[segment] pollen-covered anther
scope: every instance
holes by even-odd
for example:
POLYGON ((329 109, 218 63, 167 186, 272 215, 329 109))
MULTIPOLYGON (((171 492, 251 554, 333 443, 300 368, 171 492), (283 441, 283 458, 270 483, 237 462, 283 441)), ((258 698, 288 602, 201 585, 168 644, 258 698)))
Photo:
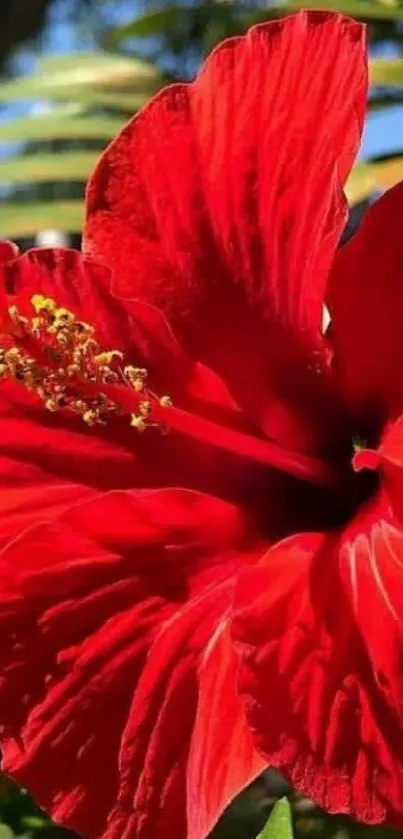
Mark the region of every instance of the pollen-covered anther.
POLYGON ((96 410, 92 409, 87 409, 82 415, 82 417, 85 423, 90 426, 96 425, 100 420, 100 419, 96 410))
POLYGON ((52 412, 57 411, 60 409, 61 405, 60 405, 58 400, 53 398, 50 398, 45 400, 44 404, 47 409, 48 410, 52 412))
POLYGON ((123 353, 117 350, 114 350, 105 352, 105 351, 99 353, 94 356, 94 360, 97 365, 102 366, 110 367, 114 362, 123 360, 123 353))
POLYGON ((146 417, 150 416, 152 410, 152 406, 150 401, 143 401, 139 403, 139 409, 140 415, 144 418, 148 418, 146 417))
POLYGON ((36 314, 41 315, 45 314, 49 315, 53 315, 58 308, 56 302, 52 298, 46 297, 40 294, 34 294, 31 299, 31 303, 36 314))
POLYGON ((72 341, 72 337, 70 332, 68 329, 57 327, 56 324, 48 329, 49 334, 54 334, 58 344, 68 346, 72 341))
POLYGON ((144 390, 146 382, 147 376, 147 370, 143 368, 139 368, 129 365, 124 368, 124 374, 133 389, 140 393, 144 390))
POLYGON ((32 333, 35 337, 39 337, 40 333, 40 330, 42 326, 42 318, 38 316, 31 319, 31 329, 32 333))
POLYGON ((74 326, 74 332, 78 335, 84 338, 94 335, 95 330, 91 325, 81 321, 75 321, 74 326))
POLYGON ((130 420, 130 425, 136 430, 141 433, 145 431, 147 427, 147 424, 144 417, 140 415, 132 414, 130 420))
POLYGON ((24 326, 28 323, 28 319, 22 316, 18 310, 17 306, 13 305, 8 308, 8 313, 12 323, 19 327, 24 326))
POLYGON ((75 316, 68 310, 64 308, 57 308, 54 312, 55 323, 61 326, 69 325, 75 321, 75 316))
POLYGON ((147 369, 125 364, 122 351, 118 349, 103 350, 94 336, 96 332, 91 325, 77 319, 71 311, 58 305, 54 299, 38 294, 30 299, 35 314, 31 317, 23 316, 16 305, 9 306, 9 315, 16 328, 5 336, 6 346, 0 347, 0 379, 9 376, 23 384, 42 401, 47 410, 54 412, 63 409, 80 416, 88 426, 104 425, 111 419, 129 414, 131 426, 141 432, 150 427, 162 428, 153 418, 153 405, 166 405, 171 404, 168 396, 160 400, 146 388, 147 369), (123 387, 133 389, 140 397, 131 400, 135 409, 132 414, 128 409, 126 396, 120 405, 119 392, 123 387), (10 347, 10 337, 15 342, 10 347))
POLYGON ((21 360, 22 356, 21 350, 14 346, 5 351, 5 359, 8 364, 14 364, 21 360))

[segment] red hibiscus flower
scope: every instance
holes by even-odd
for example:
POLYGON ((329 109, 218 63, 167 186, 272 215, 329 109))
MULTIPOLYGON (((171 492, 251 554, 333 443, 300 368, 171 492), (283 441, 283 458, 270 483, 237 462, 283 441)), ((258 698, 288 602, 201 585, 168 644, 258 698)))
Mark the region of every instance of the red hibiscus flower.
POLYGON ((367 822, 402 822, 403 779, 402 618, 403 521, 403 387, 399 370, 402 362, 403 244, 400 228, 403 186, 391 190, 371 210, 351 243, 336 252, 347 214, 342 188, 356 154, 365 109, 366 73, 363 27, 341 16, 308 12, 250 30, 248 36, 227 41, 212 54, 194 85, 175 85, 162 92, 127 126, 102 157, 89 184, 84 256, 68 250, 34 250, 19 258, 10 244, 0 248, 3 285, 0 405, 1 544, 0 655, 0 723, 5 770, 17 778, 59 822, 97 839, 162 839, 169 836, 203 839, 230 800, 268 765, 278 766, 298 788, 328 810, 348 812, 367 822), (331 308, 331 327, 325 337, 321 328, 324 302, 331 308))

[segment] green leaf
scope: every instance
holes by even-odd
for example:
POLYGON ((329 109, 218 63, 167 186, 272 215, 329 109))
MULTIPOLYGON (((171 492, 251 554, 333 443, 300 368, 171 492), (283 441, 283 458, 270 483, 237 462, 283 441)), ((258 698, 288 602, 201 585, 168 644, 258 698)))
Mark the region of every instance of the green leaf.
POLYGON ((0 160, 0 184, 5 185, 14 184, 77 181, 86 180, 100 153, 94 152, 76 151, 45 154, 38 154, 8 158, 0 160))
POLYGON ((248 3, 240 3, 216 2, 216 0, 203 0, 195 4, 184 4, 167 6, 163 8, 150 10, 121 26, 115 27, 110 37, 110 43, 116 46, 128 38, 147 37, 170 34, 174 31, 184 40, 195 40, 199 42, 199 46, 210 46, 205 44, 206 36, 208 41, 217 41, 214 31, 222 38, 245 31, 253 23, 271 19, 285 13, 287 9, 285 5, 280 7, 281 11, 276 6, 252 11, 248 3))
MULTIPOLYGON (((399 5, 388 5, 378 2, 371 2, 371 0, 310 0, 309 4, 309 8, 331 9, 343 12, 353 17, 363 20, 387 20, 391 21, 403 20, 403 6, 399 5)), ((307 5, 306 0, 292 0, 287 9, 291 7, 295 9, 306 8, 307 5)), ((283 12, 285 11, 285 7, 283 7, 283 12)))
POLYGON ((365 200, 371 196, 375 191, 383 191, 393 186, 398 182, 403 179, 403 155, 379 161, 363 161, 358 163, 354 168, 347 183, 346 192, 349 203, 353 205, 365 200))
POLYGON ((97 139, 104 141, 113 138, 125 122, 118 118, 106 117, 70 117, 61 109, 55 109, 42 116, 28 116, 17 119, 0 122, 0 142, 49 140, 62 139, 97 139))
POLYGON ((130 111, 134 111, 140 107, 148 97, 160 87, 163 77, 159 69, 147 60, 118 56, 109 53, 79 54, 74 55, 68 54, 62 56, 45 58, 39 63, 37 71, 33 74, 9 81, 0 86, 0 101, 13 101, 19 99, 47 100, 52 99, 70 102, 77 102, 89 105, 98 105, 108 108, 130 111))
MULTIPOLYGON (((129 38, 141 38, 162 35, 174 29, 184 32, 204 14, 209 16, 211 26, 221 13, 222 5, 208 0, 204 0, 195 5, 188 4, 174 5, 148 11, 125 24, 114 28, 109 42, 114 46, 129 38)), ((364 20, 396 21, 403 20, 403 5, 397 0, 382 0, 378 3, 373 0, 309 0, 309 8, 335 9, 364 20)), ((307 6, 306 0, 285 0, 285 2, 269 5, 263 10, 251 12, 246 4, 237 3, 235 11, 230 3, 227 13, 229 23, 234 27, 236 21, 245 23, 245 28, 253 23, 280 17, 290 12, 307 6)))
POLYGON ((265 826, 257 838, 258 839, 293 839, 293 834, 291 808, 287 798, 281 798, 275 805, 267 821, 265 826))
POLYGON ((403 87, 403 58, 393 59, 384 59, 378 58, 369 62, 369 76, 371 84, 383 86, 403 87))
POLYGON ((378 112, 393 107, 398 106, 403 104, 403 89, 400 95, 395 91, 394 91, 392 96, 390 92, 371 98, 370 99, 367 105, 368 111, 370 113, 378 112))
POLYGON ((145 87, 144 91, 131 93, 119 91, 112 92, 101 90, 95 90, 79 85, 57 85, 49 78, 38 76, 29 76, 0 85, 0 101, 33 100, 53 99, 62 101, 83 103, 87 105, 100 106, 110 109, 124 111, 130 113, 139 109, 153 91, 145 87))
POLYGON ((46 228, 59 231, 67 231, 71 233, 79 233, 82 228, 84 216, 84 206, 82 201, 72 201, 61 201, 29 203, 6 202, 0 205, 0 228, 3 236, 10 238, 19 238, 31 236, 46 228))
POLYGON ((41 830, 52 824, 50 820, 44 815, 30 814, 31 815, 23 816, 21 820, 24 827, 32 831, 41 830))
POLYGON ((64 85, 81 85, 93 87, 99 85, 110 87, 119 86, 126 86, 133 90, 143 90, 144 86, 159 82, 161 78, 161 71, 148 60, 132 57, 122 56, 107 52, 91 53, 82 52, 41 58, 38 64, 36 76, 50 78, 55 86, 64 85))
POLYGON ((112 35, 114 44, 129 37, 147 37, 159 34, 171 28, 195 11, 195 7, 184 5, 179 6, 168 6, 164 8, 149 11, 135 18, 129 23, 120 26, 114 27, 112 35))

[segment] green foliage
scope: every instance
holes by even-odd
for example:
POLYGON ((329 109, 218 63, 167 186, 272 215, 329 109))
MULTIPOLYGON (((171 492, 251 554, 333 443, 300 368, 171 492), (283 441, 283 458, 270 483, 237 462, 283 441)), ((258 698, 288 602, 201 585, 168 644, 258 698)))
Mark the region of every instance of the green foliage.
MULTIPOLYGON (((4 143, 12 141, 16 142, 64 140, 96 140, 102 143, 113 138, 122 126, 121 118, 113 116, 93 116, 81 115, 82 109, 81 105, 67 108, 55 108, 49 113, 43 115, 18 118, 1 123, 0 132, 0 141, 4 143)), ((22 160, 19 155, 16 160, 22 160)))
POLYGON ((289 802, 286 798, 282 798, 275 804, 263 829, 257 839, 293 839, 292 814, 289 802))
POLYGON ((101 149, 119 130, 131 114, 137 110, 160 87, 163 75, 152 63, 144 59, 101 52, 80 54, 79 58, 73 54, 46 58, 39 62, 35 73, 29 76, 8 81, 0 85, 0 102, 9 103, 18 101, 27 102, 30 108, 27 114, 0 123, 0 185, 8 190, 8 201, 0 206, 0 219, 2 234, 12 237, 30 237, 45 227, 79 234, 83 216, 82 202, 84 185, 101 149), (40 102, 39 113, 30 104, 40 102), (10 141, 18 145, 10 151, 10 141))
POLYGON ((6 232, 7 236, 12 239, 27 238, 37 231, 50 229, 62 232, 66 231, 79 232, 82 228, 84 217, 84 209, 83 200, 32 201, 10 201, 0 204, 0 229, 6 232))
POLYGON ((143 104, 146 100, 157 88, 161 80, 160 73, 147 61, 134 58, 125 58, 115 55, 101 52, 97 54, 67 55, 42 59, 39 63, 36 72, 28 76, 11 80, 0 86, 0 101, 31 100, 58 100, 88 104, 94 104, 118 110, 135 109, 143 104))
MULTIPOLYGON (((399 2, 384 0, 384 2, 376 2, 376 0, 334 0, 310 0, 309 5, 310 8, 331 9, 336 9, 360 20, 371 22, 374 21, 380 22, 389 21, 395 22, 403 19, 403 5, 399 2)), ((302 0, 291 0, 290 4, 294 9, 302 8, 306 8, 307 4, 302 0)))
POLYGON ((390 87, 399 89, 403 88, 403 58, 389 59, 382 59, 378 58, 372 60, 370 63, 370 80, 373 85, 385 87, 390 87))
POLYGON ((98 156, 96 152, 82 151, 67 151, 42 154, 33 154, 0 161, 0 181, 1 185, 22 183, 27 184, 39 181, 43 183, 49 181, 80 181, 85 179, 89 171, 95 163, 98 156))
POLYGON ((156 38, 154 53, 156 60, 165 54, 175 57, 176 71, 183 76, 192 75, 194 62, 188 60, 190 56, 195 56, 198 61, 224 38, 233 35, 242 34, 251 24, 279 16, 280 13, 270 7, 260 10, 251 10, 251 6, 245 4, 212 0, 200 0, 195 4, 166 5, 156 9, 151 8, 128 23, 114 29, 110 36, 111 45, 118 47, 135 39, 156 38))
POLYGON ((393 186, 394 184, 403 179, 403 154, 380 159, 367 161, 361 161, 357 163, 350 177, 347 187, 347 196, 351 204, 359 203, 367 198, 370 194, 381 192, 393 186))
MULTIPOLYGON (((209 839, 274 839, 403 839, 403 833, 390 830, 384 827, 369 827, 355 824, 342 816, 326 816, 308 801, 292 794, 289 799, 282 798, 276 803, 269 794, 275 790, 265 787, 261 780, 256 782, 237 799, 231 806, 209 839)), ((0 839, 74 839, 78 839, 75 834, 52 824, 44 813, 38 809, 30 796, 15 785, 0 776, 0 839)))

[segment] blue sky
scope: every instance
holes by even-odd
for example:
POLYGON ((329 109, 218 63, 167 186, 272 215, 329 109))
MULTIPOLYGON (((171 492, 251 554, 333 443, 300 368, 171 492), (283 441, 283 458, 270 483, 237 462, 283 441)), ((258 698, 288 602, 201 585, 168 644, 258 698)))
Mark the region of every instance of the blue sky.
POLYGON ((403 143, 403 110, 401 106, 397 106, 389 109, 386 116, 384 112, 377 115, 372 115, 367 121, 366 127, 363 140, 361 153, 363 157, 370 157, 381 154, 397 151, 401 151, 403 143))

